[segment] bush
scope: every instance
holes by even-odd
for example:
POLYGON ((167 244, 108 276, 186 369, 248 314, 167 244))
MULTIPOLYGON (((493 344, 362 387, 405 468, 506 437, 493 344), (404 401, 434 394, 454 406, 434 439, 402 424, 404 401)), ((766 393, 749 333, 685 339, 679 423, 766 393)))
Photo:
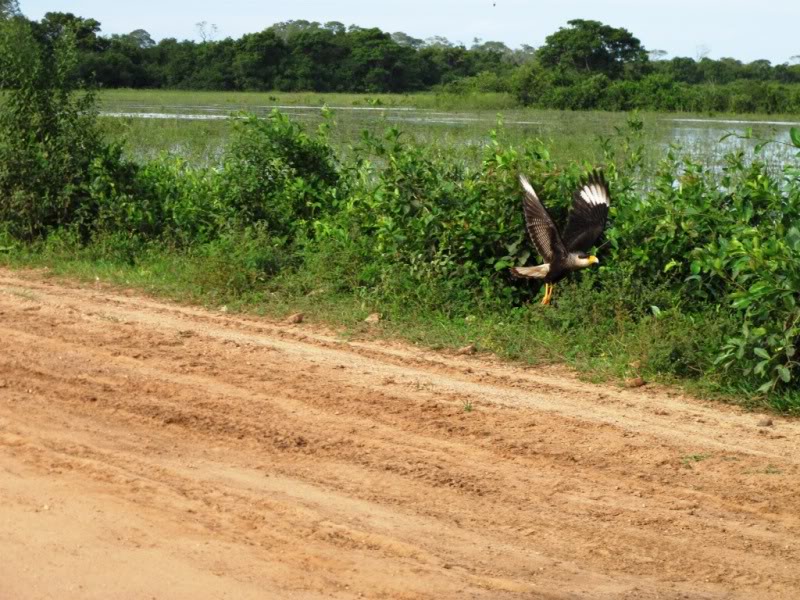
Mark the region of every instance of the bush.
POLYGON ((93 210, 90 199, 90 164, 107 151, 97 125, 95 98, 91 92, 80 92, 76 73, 77 59, 73 32, 68 29, 48 50, 38 44, 28 23, 20 19, 0 21, 0 88, 6 89, 0 120, 0 219, 13 235, 30 240, 41 236, 59 227, 88 219, 93 210))
POLYGON ((120 147, 113 146, 105 155, 96 158, 90 169, 92 181, 90 190, 92 202, 96 207, 95 227, 98 232, 125 231, 142 238, 168 240, 171 244, 183 247, 215 239, 225 224, 223 204, 221 198, 221 178, 215 171, 208 169, 192 168, 182 159, 163 156, 142 166, 136 165, 122 159, 120 147))
POLYGON ((241 223, 264 223, 273 235, 293 238, 301 232, 307 232, 310 220, 329 210, 339 178, 333 151, 325 136, 326 128, 322 127, 317 137, 308 136, 299 125, 275 109, 266 120, 249 115, 237 126, 224 157, 220 183, 221 199, 229 211, 229 216, 241 223))
MULTIPOLYGON (((734 374, 745 377, 754 376, 764 381, 759 391, 769 391, 781 384, 796 383, 800 375, 797 353, 800 340, 800 230, 796 222, 800 209, 800 169, 787 167, 783 182, 770 176, 762 163, 743 164, 741 155, 730 156, 726 176, 722 179, 727 191, 715 238, 693 252, 692 277, 706 279, 725 292, 725 300, 737 314, 741 322, 739 334, 727 340, 716 362, 734 374)), ((800 148, 800 132, 794 129, 795 144, 800 148)))
MULTIPOLYGON (((579 74, 572 72, 563 73, 543 68, 534 61, 518 68, 509 78, 508 85, 521 105, 542 108, 573 110, 618 110, 683 111, 704 113, 723 112, 752 113, 793 113, 800 110, 800 85, 744 80, 717 85, 708 83, 690 85, 662 72, 651 73, 639 79, 610 80, 603 74, 579 74)), ((472 80, 457 80, 451 84, 452 90, 462 90, 472 80)))

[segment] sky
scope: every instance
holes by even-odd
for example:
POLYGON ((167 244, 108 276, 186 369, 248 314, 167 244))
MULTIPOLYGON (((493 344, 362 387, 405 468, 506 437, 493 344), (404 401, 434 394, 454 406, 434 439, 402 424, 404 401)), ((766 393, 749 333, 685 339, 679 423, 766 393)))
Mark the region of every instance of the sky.
POLYGON ((20 9, 29 19, 39 20, 47 12, 68 12, 100 21, 103 35, 146 29, 156 41, 163 38, 200 39, 196 24, 203 21, 218 28, 214 39, 237 38, 246 33, 257 32, 277 22, 301 19, 321 22, 334 21, 366 27, 377 27, 388 32, 400 31, 421 39, 437 35, 470 46, 476 37, 484 41, 501 41, 514 48, 524 44, 540 46, 546 37, 575 18, 590 19, 630 30, 648 50, 665 50, 669 56, 709 57, 713 58, 732 57, 746 62, 765 58, 777 65, 800 53, 800 0, 664 0, 653 2, 646 0, 560 0, 556 2, 531 0, 322 0, 140 0, 133 2, 122 0, 20 0, 20 9))

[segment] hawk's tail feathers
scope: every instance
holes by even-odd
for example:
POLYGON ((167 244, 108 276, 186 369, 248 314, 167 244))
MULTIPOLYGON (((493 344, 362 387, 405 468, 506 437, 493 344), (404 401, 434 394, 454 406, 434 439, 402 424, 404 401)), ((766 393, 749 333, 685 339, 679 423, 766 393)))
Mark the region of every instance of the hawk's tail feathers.
POLYGON ((524 278, 544 279, 548 274, 550 265, 546 263, 541 265, 526 267, 515 267, 511 268, 511 271, 514 276, 524 278))

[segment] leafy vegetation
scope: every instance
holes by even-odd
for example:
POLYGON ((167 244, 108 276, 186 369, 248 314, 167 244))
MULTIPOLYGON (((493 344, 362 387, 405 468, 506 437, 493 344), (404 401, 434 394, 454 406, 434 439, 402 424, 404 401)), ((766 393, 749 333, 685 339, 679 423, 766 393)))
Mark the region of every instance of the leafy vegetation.
POLYGON ((0 194, 4 198, 0 208, 0 220, 6 222, 12 234, 30 239, 45 233, 61 223, 79 221, 84 213, 92 211, 89 188, 91 177, 90 168, 94 159, 114 150, 102 143, 92 94, 75 94, 77 83, 72 75, 77 61, 72 32, 67 32, 58 38, 53 46, 46 48, 34 42, 29 24, 20 21, 0 27, 0 86, 15 90, 6 95, 0 117, 0 194))
MULTIPOLYGON (((479 97, 453 96, 454 110, 412 108, 420 105, 429 106, 442 96, 424 92, 406 95, 378 95, 248 92, 205 92, 150 90, 106 90, 97 94, 102 108, 101 124, 109 141, 125 139, 125 155, 146 163, 165 151, 184 158, 193 165, 215 165, 220 161, 236 120, 227 118, 244 110, 266 116, 277 105, 311 133, 325 120, 320 109, 329 105, 336 126, 329 131, 328 139, 337 151, 347 153, 354 139, 358 139, 364 130, 379 136, 390 125, 402 125, 404 141, 457 149, 459 155, 477 165, 481 159, 481 148, 487 144, 487 133, 497 122, 498 110, 475 110, 470 103, 479 97), (222 118, 207 120, 201 117, 209 112, 222 118), (164 113, 157 119, 136 113, 164 113)), ((764 139, 788 136, 792 117, 785 114, 776 119, 767 115, 753 115, 745 120, 740 116, 712 118, 691 114, 680 117, 644 112, 640 114, 643 123, 644 167, 649 173, 654 170, 671 143, 681 144, 686 152, 710 165, 721 165, 726 152, 740 148, 749 152, 764 139), (752 131, 750 139, 729 138, 720 143, 720 137, 732 131, 752 131)), ((577 161, 597 162, 602 160, 605 146, 619 144, 618 131, 625 128, 626 113, 602 111, 563 111, 529 108, 502 110, 503 138, 508 144, 522 144, 526 139, 537 138, 545 141, 554 163, 561 164, 577 161)), ((791 157, 790 147, 783 145, 769 145, 762 151, 763 158, 775 172, 791 157)))
POLYGON ((17 0, 0 0, 0 19, 7 19, 19 16, 20 14, 18 2, 17 0))
POLYGON ((107 88, 147 88, 213 90, 401 93, 434 89, 446 103, 467 95, 492 100, 494 108, 507 108, 510 100, 519 105, 558 109, 647 110, 705 112, 790 113, 800 111, 800 64, 772 64, 765 59, 744 63, 731 57, 722 59, 675 57, 666 61, 663 50, 647 50, 631 32, 592 20, 576 19, 549 36, 538 50, 526 45, 513 50, 501 42, 476 40, 471 47, 453 44, 441 36, 422 41, 401 32, 391 33, 333 22, 287 21, 235 39, 213 40, 213 28, 199 23, 202 43, 167 38, 156 43, 147 31, 139 29, 123 35, 99 36, 100 22, 68 13, 49 12, 38 22, 30 23, 42 45, 52 45, 65 30, 73 31, 77 41, 79 59, 75 75, 107 88))
MULTIPOLYGON (((276 312, 290 305, 313 309, 321 316, 352 323, 377 308, 388 330, 429 343, 452 344, 475 343, 478 348, 533 362, 566 360, 588 371, 622 374, 631 369, 649 377, 688 381, 787 411, 800 411, 798 359, 800 264, 800 167, 794 159, 778 173, 738 152, 730 153, 720 170, 671 150, 653 171, 643 163, 643 122, 633 114, 615 144, 600 144, 613 198, 611 223, 601 244, 602 267, 559 285, 553 309, 530 303, 538 291, 530 282, 510 279, 508 267, 533 260, 522 222, 517 175, 525 172, 557 219, 562 220, 574 188, 590 164, 554 161, 547 146, 538 141, 510 143, 500 125, 491 132, 477 162, 448 147, 415 144, 395 127, 380 135, 366 132, 344 152, 329 142, 333 125, 328 118, 311 134, 278 112, 240 120, 218 164, 202 168, 168 156, 143 162, 128 161, 118 147, 97 140, 93 95, 78 93, 60 65, 70 65, 71 44, 52 45, 52 55, 36 50, 27 24, 16 21, 0 26, 0 55, 15 79, 6 96, 11 110, 0 128, 0 148, 6 161, 19 160, 25 177, 7 168, 0 179, 0 245, 4 261, 16 264, 76 265, 173 294, 215 304, 258 306, 276 312), (39 92, 56 100, 36 100, 39 92)), ((800 150, 800 131, 794 129, 785 144, 800 150)))

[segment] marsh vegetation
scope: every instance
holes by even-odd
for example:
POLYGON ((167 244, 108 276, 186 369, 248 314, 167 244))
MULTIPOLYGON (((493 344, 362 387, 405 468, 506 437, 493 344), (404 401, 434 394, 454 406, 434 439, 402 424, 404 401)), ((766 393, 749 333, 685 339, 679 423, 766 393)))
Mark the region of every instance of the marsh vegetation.
MULTIPOLYGON (((342 152, 366 131, 378 136, 389 127, 398 127, 409 142, 455 148, 464 159, 479 160, 482 148, 488 144, 487 133, 501 123, 505 140, 516 145, 531 139, 544 141, 556 162, 602 160, 605 145, 616 143, 627 126, 628 113, 604 111, 563 111, 526 108, 481 109, 482 102, 462 101, 461 105, 436 106, 437 96, 432 94, 380 95, 330 94, 107 90, 98 95, 108 139, 126 139, 126 152, 135 159, 150 159, 165 151, 185 158, 194 164, 211 164, 218 161, 233 129, 233 121, 243 114, 267 116, 276 108, 312 133, 326 119, 335 122, 328 139, 342 152)), ((791 127, 800 124, 800 119, 791 115, 705 115, 643 112, 636 115, 643 125, 642 137, 646 153, 645 159, 654 167, 673 143, 698 159, 719 163, 727 151, 751 150, 763 140, 787 139, 791 127), (720 139, 729 134, 733 135, 720 144, 720 139)), ((784 145, 767 145, 763 157, 778 168, 792 155, 784 145)))

